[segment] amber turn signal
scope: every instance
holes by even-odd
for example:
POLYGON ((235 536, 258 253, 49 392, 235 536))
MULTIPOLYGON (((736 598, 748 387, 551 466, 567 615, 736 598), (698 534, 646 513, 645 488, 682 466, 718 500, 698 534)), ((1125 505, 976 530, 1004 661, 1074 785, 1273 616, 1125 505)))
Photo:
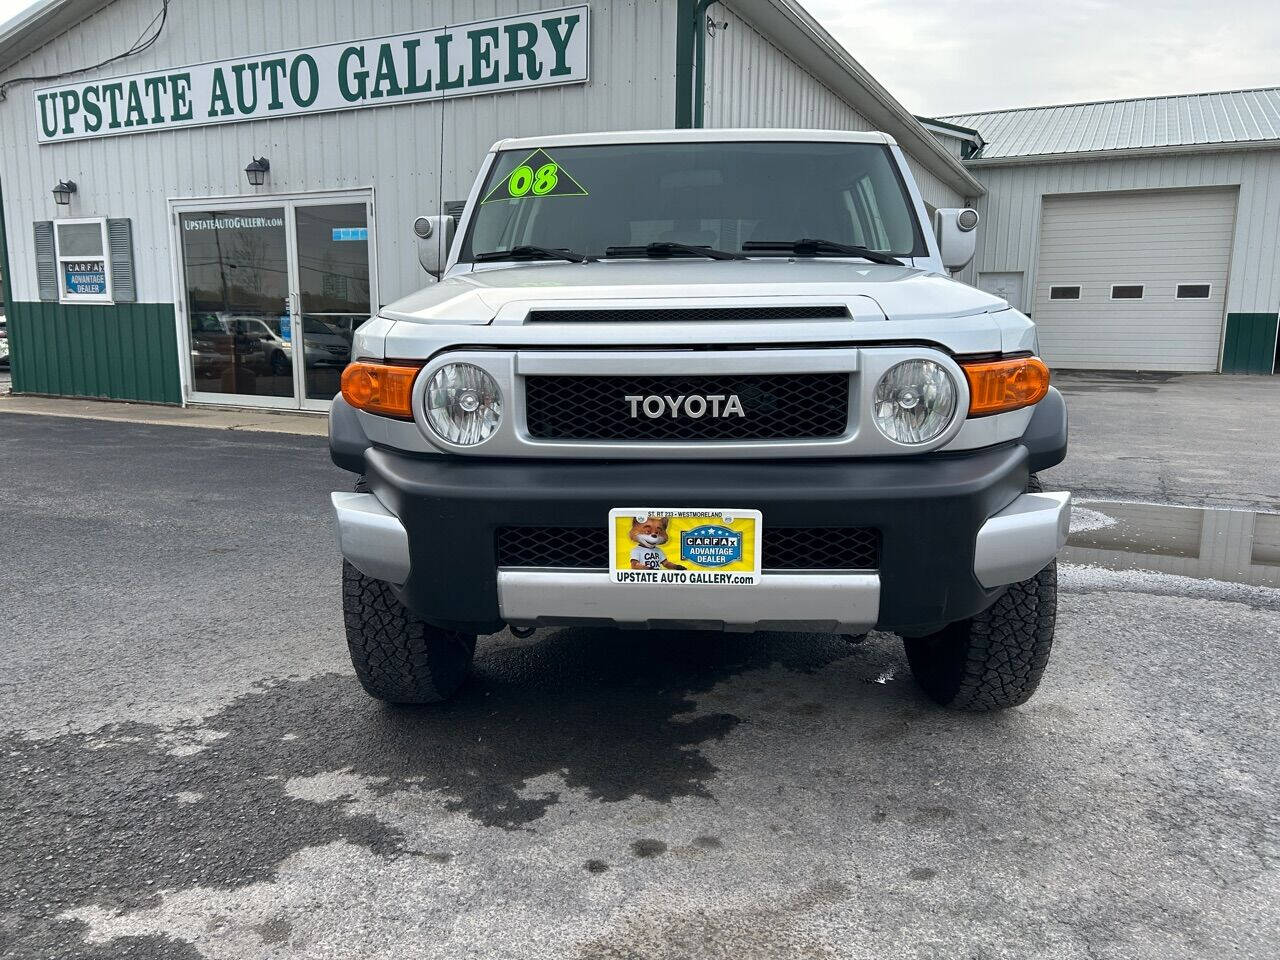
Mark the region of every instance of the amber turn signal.
POLYGON ((408 419, 412 419, 411 392, 413 383, 421 368, 417 365, 401 365, 356 361, 348 364, 341 375, 341 393, 346 402, 357 409, 377 414, 408 419))
POLYGON ((1047 395, 1050 379, 1050 370, 1039 357, 1026 356, 1011 359, 966 363, 962 365, 967 378, 970 391, 969 417, 984 416, 1018 409, 1037 403, 1047 395))

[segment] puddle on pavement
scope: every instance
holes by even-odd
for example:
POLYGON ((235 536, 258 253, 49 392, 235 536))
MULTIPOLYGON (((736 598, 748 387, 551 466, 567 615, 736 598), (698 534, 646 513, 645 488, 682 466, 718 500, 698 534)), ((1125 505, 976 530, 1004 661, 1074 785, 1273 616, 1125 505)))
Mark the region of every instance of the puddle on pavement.
POLYGON ((1072 532, 1062 558, 1065 562, 1096 565, 1115 570, 1148 570, 1191 577, 1254 585, 1280 587, 1280 515, 1238 509, 1189 507, 1154 504, 1083 500, 1073 504, 1072 532))

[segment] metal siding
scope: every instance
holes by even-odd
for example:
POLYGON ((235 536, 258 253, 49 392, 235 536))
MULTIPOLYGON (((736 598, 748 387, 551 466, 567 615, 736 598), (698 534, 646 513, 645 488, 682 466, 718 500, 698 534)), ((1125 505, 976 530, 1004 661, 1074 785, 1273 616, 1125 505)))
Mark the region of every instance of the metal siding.
POLYGON ((1277 372, 1277 337, 1280 318, 1276 313, 1232 313, 1227 315, 1222 360, 1223 373, 1268 374, 1277 372))
POLYGON ((170 304, 68 305, 42 302, 16 301, 8 320, 15 350, 12 363, 14 391, 24 393, 97 397, 160 403, 179 403, 180 399, 174 307, 170 304))
MULTIPOLYGON (((545 133, 670 127, 674 109, 675 5, 659 0, 598 0, 591 4, 591 80, 584 85, 459 98, 445 103, 444 188, 439 181, 440 103, 409 104, 86 140, 36 147, 31 83, 15 86, 0 107, 0 168, 4 169, 14 299, 37 299, 31 224, 55 213, 50 190, 59 177, 75 179, 80 189, 66 215, 132 217, 138 300, 161 303, 173 300, 167 198, 285 194, 374 186, 379 299, 385 303, 420 288, 427 280, 417 261, 411 228, 415 216, 436 211, 441 200, 464 198, 484 154, 496 139, 545 133), (266 187, 249 189, 242 169, 252 155, 273 161, 266 187)), ((162 42, 141 55, 85 76, 96 79, 225 58, 374 36, 565 6, 570 0, 464 0, 370 4, 347 0, 288 0, 267 4, 245 0, 211 0, 198 4, 173 4, 162 42)), ((155 14, 154 0, 119 0, 0 76, 55 73, 98 61, 130 45, 155 14)))
POLYGON ((966 198, 942 181, 922 164, 908 155, 908 164, 916 181, 924 200, 935 208, 951 208, 965 206, 966 198))
POLYGON ((1046 195, 1149 189, 1159 187, 1238 187, 1238 210, 1232 246, 1226 305, 1227 313, 1276 312, 1280 309, 1280 273, 1274 266, 1280 259, 1280 151, 1241 151, 1229 153, 1188 154, 1162 157, 1141 157, 982 168, 980 175, 989 192, 975 203, 982 216, 975 261, 961 276, 971 283, 977 272, 1025 272, 1025 290, 1035 287, 1035 253, 1038 248, 1041 198, 1046 195))
POLYGON ((1280 87, 1261 89, 1062 105, 950 116, 938 119, 979 130, 987 144, 982 153, 984 159, 1124 149, 1156 148, 1179 145, 1205 145, 1280 140, 1280 87))
MULTIPOLYGON (((706 38, 705 108, 704 117, 706 127, 774 127, 868 131, 877 129, 857 109, 793 60, 737 12, 722 3, 711 8, 712 19, 730 26, 706 38)), ((908 157, 912 172, 926 201, 936 207, 963 206, 963 197, 912 157, 908 157)))
POLYGON ((1137 193, 1103 193, 1044 198, 1033 309, 1043 355, 1052 365, 1077 368, 1212 371, 1218 367, 1230 246, 1234 230, 1235 190, 1163 190, 1137 193), (1212 285, 1208 300, 1176 300, 1177 283, 1206 282, 1212 285), (1145 288, 1141 300, 1111 300, 1113 284, 1142 284, 1145 288), (1050 300, 1050 288, 1056 285, 1080 285, 1079 300, 1050 300))

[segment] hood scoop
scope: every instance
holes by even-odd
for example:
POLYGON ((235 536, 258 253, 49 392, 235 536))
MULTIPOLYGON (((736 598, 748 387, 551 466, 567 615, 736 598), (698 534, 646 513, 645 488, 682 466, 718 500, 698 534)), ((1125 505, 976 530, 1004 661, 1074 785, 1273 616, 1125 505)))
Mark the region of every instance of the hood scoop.
POLYGON ((786 306, 701 307, 691 308, 643 308, 537 309, 529 311, 525 322, 529 323, 698 322, 802 321, 820 319, 850 319, 849 311, 846 305, 786 306))

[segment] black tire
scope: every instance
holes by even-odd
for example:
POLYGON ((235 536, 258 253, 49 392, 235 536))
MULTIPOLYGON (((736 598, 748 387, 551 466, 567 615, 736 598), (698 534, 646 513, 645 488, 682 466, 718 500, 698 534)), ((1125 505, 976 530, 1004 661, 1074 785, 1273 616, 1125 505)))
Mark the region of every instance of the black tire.
POLYGON ((1056 616, 1057 571, 1055 560, 1033 578, 1010 586, 991 608, 972 618, 951 625, 934 634, 905 640, 906 655, 919 685, 938 703, 952 709, 970 711, 995 711, 1023 704, 1035 692, 1050 657, 1056 616))
POLYGON ((455 694, 467 678, 473 661, 476 639, 474 635, 434 627, 419 619, 400 603, 386 582, 368 577, 344 559, 343 566, 343 602, 345 629, 352 663, 360 683, 368 694, 377 699, 400 704, 418 704, 445 701, 455 694))
MULTIPOLYGON (((929 696, 945 708, 976 712, 1001 710, 1025 703, 1036 691, 1051 653, 1056 618, 1057 596, 1057 568, 1055 559, 1034 577, 1010 586, 989 610, 924 637, 904 639, 906 654, 916 680, 929 696)), ((1033 475, 1027 485, 1028 492, 1042 491, 1039 479, 1033 475)))

